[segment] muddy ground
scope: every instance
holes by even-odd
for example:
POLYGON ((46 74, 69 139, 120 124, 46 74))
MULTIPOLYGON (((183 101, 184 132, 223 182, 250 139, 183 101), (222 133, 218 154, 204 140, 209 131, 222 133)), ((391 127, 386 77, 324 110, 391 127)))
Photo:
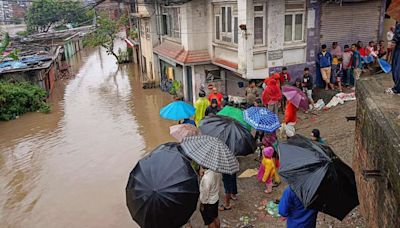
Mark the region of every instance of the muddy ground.
MULTIPOLYGON (((282 192, 287 184, 282 184, 274 190, 272 194, 268 195, 264 193, 264 184, 258 182, 255 176, 248 178, 238 178, 238 200, 233 202, 233 209, 228 211, 220 212, 219 215, 221 222, 221 227, 286 227, 284 222, 282 222, 268 214, 264 208, 266 203, 280 198, 282 192), (246 225, 244 220, 249 221, 246 225)), ((332 146, 337 155, 350 166, 352 165, 352 153, 354 145, 354 131, 355 125, 354 121, 347 122, 345 116, 355 116, 356 108, 356 101, 350 101, 326 111, 319 111, 312 114, 299 113, 299 120, 296 126, 297 133, 309 136, 313 128, 319 128, 322 136, 330 146, 332 146)), ((360 216, 357 207, 343 221, 339 221, 327 215, 320 213, 318 218, 317 227, 341 227, 345 228, 356 227, 365 227, 364 219, 360 216)), ((239 159, 241 169, 239 174, 248 169, 254 168, 258 167, 258 163, 255 159, 257 155, 252 155, 239 159)), ((200 214, 197 210, 191 220, 192 227, 204 227, 200 214)), ((223 198, 223 188, 221 188, 220 199, 220 204, 223 198)))

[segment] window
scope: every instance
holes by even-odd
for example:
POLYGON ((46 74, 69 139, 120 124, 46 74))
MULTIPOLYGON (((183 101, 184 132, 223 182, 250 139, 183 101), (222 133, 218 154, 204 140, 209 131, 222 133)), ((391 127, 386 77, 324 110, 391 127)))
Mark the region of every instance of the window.
POLYGON ((238 44, 238 32, 239 28, 238 23, 238 17, 234 17, 234 43, 237 44, 238 44))
POLYGON ((284 41, 287 42, 295 42, 304 41, 304 24, 305 6, 305 2, 303 1, 298 1, 286 0, 285 5, 285 10, 286 10, 285 14, 284 35, 284 41))
POLYGON ((264 45, 264 38, 265 34, 264 27, 265 22, 264 21, 265 16, 264 5, 255 5, 254 8, 254 45, 264 45))
POLYGON ((163 8, 162 23, 162 27, 163 25, 162 31, 163 35, 166 35, 170 37, 176 38, 180 38, 180 9, 176 7, 172 8, 163 8))
POLYGON ((220 38, 220 16, 215 16, 215 39, 219 40, 220 38))
POLYGON ((304 13, 299 13, 301 14, 286 14, 285 17, 285 29, 284 40, 285 42, 298 41, 303 41, 303 36, 304 32, 303 25, 303 19, 304 13))
POLYGON ((230 5, 216 5, 214 6, 215 22, 214 26, 215 30, 215 34, 214 38, 215 40, 222 41, 226 43, 232 43, 237 44, 238 42, 238 23, 237 10, 236 6, 230 5))

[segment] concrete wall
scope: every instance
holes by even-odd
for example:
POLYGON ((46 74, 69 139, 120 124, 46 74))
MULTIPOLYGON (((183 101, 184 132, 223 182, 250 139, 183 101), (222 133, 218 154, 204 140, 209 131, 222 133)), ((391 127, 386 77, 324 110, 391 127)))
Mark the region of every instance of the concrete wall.
POLYGON ((396 96, 387 95, 383 93, 384 89, 392 85, 392 82, 388 75, 383 75, 377 76, 375 75, 364 78, 357 82, 357 112, 355 153, 353 159, 353 166, 356 174, 356 178, 359 195, 361 211, 367 221, 367 227, 398 227, 400 222, 400 136, 399 123, 400 103, 396 96), (377 170, 382 177, 369 177, 362 174, 366 170, 377 170))
POLYGON ((181 8, 181 38, 182 44, 186 50, 203 50, 207 49, 208 40, 207 27, 207 9, 206 5, 203 0, 195 0, 185 4, 181 8))

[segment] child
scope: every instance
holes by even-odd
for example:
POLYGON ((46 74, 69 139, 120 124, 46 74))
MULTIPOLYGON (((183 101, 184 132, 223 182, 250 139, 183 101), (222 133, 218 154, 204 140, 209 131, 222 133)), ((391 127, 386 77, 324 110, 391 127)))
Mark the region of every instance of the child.
POLYGON ((266 189, 264 192, 269 195, 272 191, 273 183, 273 179, 276 183, 280 183, 280 181, 274 162, 272 158, 274 153, 274 151, 273 147, 268 147, 264 148, 263 153, 264 156, 259 169, 258 176, 257 175, 258 180, 266 183, 266 189))
POLYGON ((297 79, 296 77, 295 84, 294 82, 293 86, 303 91, 302 82, 302 80, 299 76, 297 79))
POLYGON ((321 144, 325 144, 325 142, 320 135, 320 133, 319 129, 313 129, 311 133, 312 139, 312 140, 317 142, 321 144))
POLYGON ((339 93, 340 92, 344 91, 342 89, 342 82, 343 70, 343 66, 341 61, 339 59, 338 68, 338 69, 335 76, 336 77, 336 81, 338 85, 339 89, 339 93))

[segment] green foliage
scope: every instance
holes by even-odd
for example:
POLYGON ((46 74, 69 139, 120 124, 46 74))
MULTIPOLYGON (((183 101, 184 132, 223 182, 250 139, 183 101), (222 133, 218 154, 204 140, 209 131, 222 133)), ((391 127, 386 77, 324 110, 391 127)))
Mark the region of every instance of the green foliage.
POLYGON ((4 34, 1 40, 0 45, 0 62, 7 58, 10 58, 14 60, 18 60, 20 58, 18 57, 19 51, 15 49, 14 48, 11 52, 4 56, 3 55, 10 43, 10 38, 8 33, 4 33, 4 34))
POLYGON ((63 23, 70 23, 75 26, 78 26, 85 23, 85 22, 90 23, 92 14, 87 12, 87 10, 80 1, 68 0, 34 0, 32 4, 28 9, 26 16, 26 22, 28 27, 28 31, 32 33, 35 32, 47 32, 53 25, 63 23))
POLYGON ((130 38, 134 39, 138 38, 138 31, 135 27, 134 29, 132 29, 129 33, 130 38))
POLYGON ((97 17, 97 23, 96 30, 91 33, 87 35, 84 41, 84 44, 92 47, 101 46, 106 49, 106 53, 109 55, 113 55, 116 59, 118 64, 124 62, 114 51, 114 42, 122 26, 125 26, 127 20, 125 16, 120 17, 118 20, 114 20, 110 19, 107 15, 102 14, 97 17))
POLYGON ((9 120, 14 119, 18 116, 26 112, 41 111, 46 113, 50 112, 50 106, 45 103, 44 101, 47 95, 46 91, 36 86, 30 84, 26 82, 15 83, 4 82, 0 82, 0 120, 9 120))
POLYGON ((29 34, 30 33, 26 30, 22 31, 20 31, 16 33, 18 36, 27 37, 29 34))
POLYGON ((181 82, 176 80, 175 79, 172 83, 172 86, 170 91, 169 92, 169 93, 174 95, 178 94, 178 91, 179 93, 182 87, 181 82))

